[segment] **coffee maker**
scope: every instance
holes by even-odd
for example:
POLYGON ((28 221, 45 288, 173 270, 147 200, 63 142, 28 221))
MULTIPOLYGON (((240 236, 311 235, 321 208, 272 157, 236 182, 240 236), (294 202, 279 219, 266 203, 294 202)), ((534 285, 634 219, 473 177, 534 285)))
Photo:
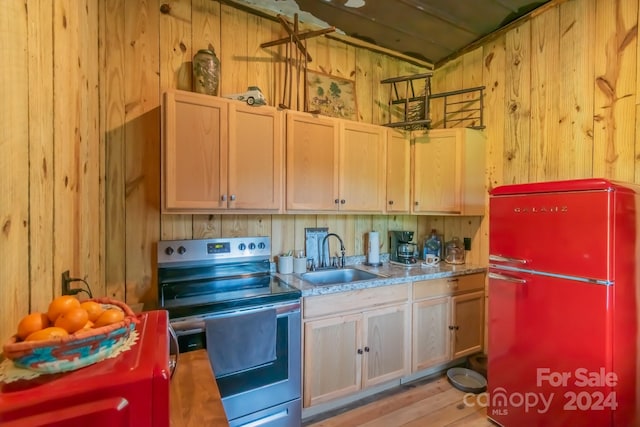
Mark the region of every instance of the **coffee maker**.
POLYGON ((390 249, 390 261, 393 263, 397 263, 407 265, 415 264, 417 261, 417 244, 412 242, 414 234, 414 231, 389 231, 390 249))

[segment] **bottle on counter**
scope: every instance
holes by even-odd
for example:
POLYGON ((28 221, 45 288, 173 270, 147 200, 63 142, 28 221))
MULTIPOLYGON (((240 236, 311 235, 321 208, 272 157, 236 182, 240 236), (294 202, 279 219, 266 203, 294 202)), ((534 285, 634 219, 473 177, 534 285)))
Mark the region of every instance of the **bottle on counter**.
POLYGON ((423 259, 425 259, 428 254, 434 255, 442 259, 442 243, 435 229, 432 229, 430 235, 425 239, 423 247, 423 259))

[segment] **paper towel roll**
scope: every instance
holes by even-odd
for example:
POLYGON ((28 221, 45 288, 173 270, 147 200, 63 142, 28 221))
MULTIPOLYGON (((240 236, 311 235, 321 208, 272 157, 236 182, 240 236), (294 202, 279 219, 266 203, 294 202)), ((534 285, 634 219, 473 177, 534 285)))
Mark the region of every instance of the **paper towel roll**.
POLYGON ((368 264, 378 264, 380 261, 380 256, 379 249, 380 251, 379 237, 379 233, 375 231, 371 231, 369 234, 369 243, 367 256, 367 260, 368 264))

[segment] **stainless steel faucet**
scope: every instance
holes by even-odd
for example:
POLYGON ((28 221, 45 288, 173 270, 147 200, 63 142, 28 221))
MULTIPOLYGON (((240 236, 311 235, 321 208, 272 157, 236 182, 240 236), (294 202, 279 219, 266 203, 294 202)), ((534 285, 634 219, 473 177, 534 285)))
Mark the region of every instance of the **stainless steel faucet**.
MULTIPOLYGON (((346 253, 345 247, 343 241, 340 236, 334 233, 329 233, 323 238, 321 248, 324 256, 324 250, 327 239, 331 236, 335 237, 340 241, 341 260, 339 268, 343 268, 345 265, 345 251, 346 253)), ((325 258, 322 262, 322 266, 325 268, 330 267, 330 262, 325 258)), ((329 257, 330 259, 330 254, 329 257)))

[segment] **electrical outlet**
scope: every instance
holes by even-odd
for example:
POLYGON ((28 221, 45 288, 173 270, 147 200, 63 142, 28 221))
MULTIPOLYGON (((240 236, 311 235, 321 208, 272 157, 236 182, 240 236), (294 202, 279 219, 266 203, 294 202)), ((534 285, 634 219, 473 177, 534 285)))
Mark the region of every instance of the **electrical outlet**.
POLYGON ((70 276, 70 272, 67 270, 62 273, 62 280, 61 278, 62 284, 62 295, 66 295, 70 293, 70 283, 71 281, 70 276))
POLYGON ((464 237, 463 239, 464 249, 467 251, 471 250, 471 238, 467 237, 464 237))

